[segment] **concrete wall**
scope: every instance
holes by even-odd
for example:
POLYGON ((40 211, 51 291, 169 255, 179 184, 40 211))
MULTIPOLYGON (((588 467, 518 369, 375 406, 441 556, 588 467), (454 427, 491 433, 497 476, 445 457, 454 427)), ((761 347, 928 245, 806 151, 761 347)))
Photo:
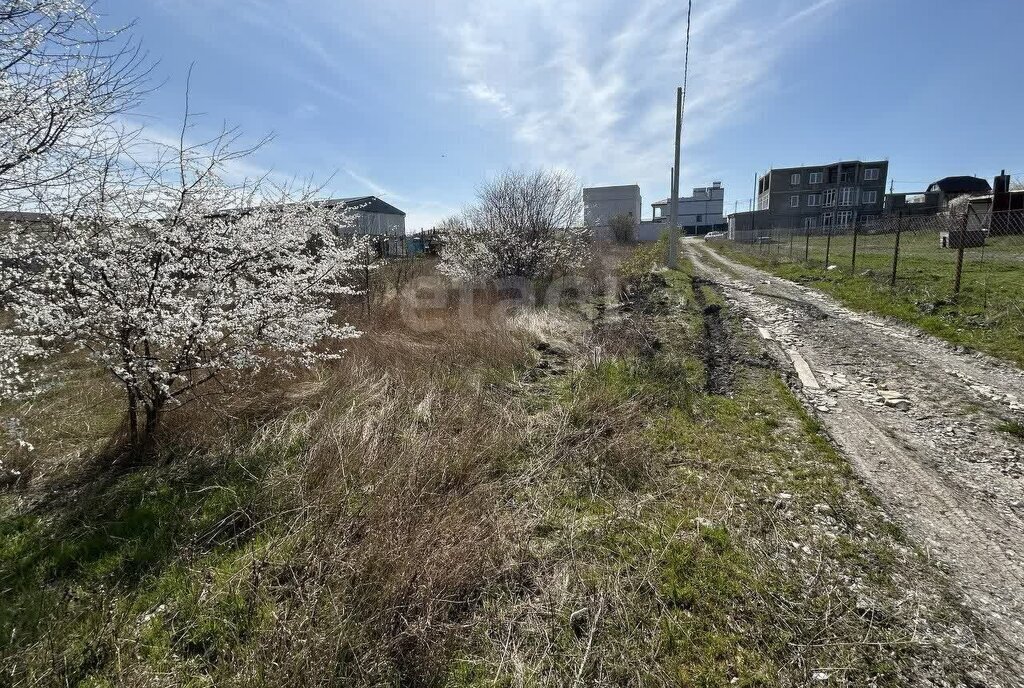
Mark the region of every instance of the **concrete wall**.
POLYGON ((885 195, 884 211, 891 214, 900 213, 908 215, 934 214, 940 209, 939 194, 932 192, 917 192, 915 193, 894 193, 885 195), (916 199, 916 202, 908 202, 908 199, 916 199))
POLYGON ((632 216, 638 223, 641 217, 642 200, 639 185, 591 187, 583 189, 584 215, 584 225, 592 228, 608 226, 612 218, 618 215, 632 216))
POLYGON ((744 242, 753 241, 761 232, 771 227, 771 219, 768 211, 752 211, 748 212, 740 212, 729 215, 727 219, 727 236, 730 240, 744 242))
POLYGON ((663 234, 668 231, 669 226, 667 222, 641 221, 636 229, 635 236, 636 241, 641 242, 655 242, 659 240, 663 234))

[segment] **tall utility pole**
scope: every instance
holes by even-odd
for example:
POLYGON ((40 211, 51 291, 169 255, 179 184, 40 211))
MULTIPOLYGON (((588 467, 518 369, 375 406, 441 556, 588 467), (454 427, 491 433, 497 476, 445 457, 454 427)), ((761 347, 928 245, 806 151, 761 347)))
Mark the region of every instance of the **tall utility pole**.
POLYGON ((679 240, 678 221, 679 177, 680 151, 682 116, 682 97, 683 91, 682 87, 677 87, 677 108, 676 112, 674 162, 670 203, 670 212, 669 216, 670 224, 669 232, 668 265, 669 269, 677 269, 678 265, 679 240))

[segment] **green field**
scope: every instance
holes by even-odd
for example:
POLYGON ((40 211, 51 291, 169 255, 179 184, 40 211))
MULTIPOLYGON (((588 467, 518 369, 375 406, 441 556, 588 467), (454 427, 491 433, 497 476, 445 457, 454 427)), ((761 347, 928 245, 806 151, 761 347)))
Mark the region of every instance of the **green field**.
POLYGON ((873 311, 904 320, 953 343, 986 352, 1024 366, 1024 236, 990 237, 985 247, 965 250, 959 295, 954 290, 957 251, 940 248, 936 232, 916 232, 901 234, 895 286, 891 286, 895 234, 858 235, 855 264, 852 236, 812 237, 808 241, 802 236, 777 238, 775 243, 760 246, 723 242, 714 246, 723 253, 742 262, 767 269, 783 277, 821 289, 857 309, 873 311), (826 271, 826 257, 835 268, 826 271))

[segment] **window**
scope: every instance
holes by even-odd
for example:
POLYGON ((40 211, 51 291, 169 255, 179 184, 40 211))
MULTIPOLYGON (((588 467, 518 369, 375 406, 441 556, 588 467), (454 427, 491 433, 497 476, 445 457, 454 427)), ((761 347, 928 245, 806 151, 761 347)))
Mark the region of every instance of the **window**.
POLYGON ((800 196, 798 195, 792 195, 790 199, 790 207, 799 207, 800 196))
POLYGON ((827 189, 824 193, 823 205, 827 207, 835 206, 836 200, 836 189, 827 189))
POLYGON ((876 203, 877 199, 877 191, 873 190, 865 191, 863 195, 862 203, 868 205, 876 203))
POLYGON ((821 203, 821 194, 809 194, 807 197, 807 206, 812 207, 819 206, 821 203))
POLYGON ((866 168, 864 171, 864 181, 875 181, 879 179, 879 168, 866 168))
POLYGON ((823 176, 821 172, 810 172, 809 175, 809 184, 821 184, 823 176))
POLYGON ((847 206, 854 205, 856 201, 856 189, 852 187, 845 187, 840 190, 839 203, 842 206, 847 206))
POLYGON ((703 222, 703 216, 699 214, 697 215, 696 216, 696 223, 700 223, 703 222))
POLYGON ((822 226, 827 227, 832 226, 834 214, 831 212, 825 212, 822 217, 822 226))
POLYGON ((801 173, 792 173, 790 180, 791 185, 796 186, 801 183, 801 173))
POLYGON ((856 181, 855 178, 855 170, 851 169, 843 169, 840 174, 840 178, 839 179, 840 183, 847 183, 856 181))
POLYGON ((805 217, 803 220, 803 225, 804 229, 810 229, 815 228, 816 224, 816 217, 805 217))
POLYGON ((837 226, 842 227, 848 226, 851 222, 853 217, 853 211, 840 211, 837 215, 837 226))

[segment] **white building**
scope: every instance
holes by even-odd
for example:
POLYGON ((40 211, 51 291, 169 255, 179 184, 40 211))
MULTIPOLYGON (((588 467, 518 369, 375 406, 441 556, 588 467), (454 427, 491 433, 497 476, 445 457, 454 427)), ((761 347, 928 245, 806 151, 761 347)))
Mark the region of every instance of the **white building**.
MULTIPOLYGON (((724 188, 721 183, 716 181, 711 186, 694 188, 691 196, 679 198, 678 207, 678 223, 680 227, 702 233, 721 226, 725 224, 724 211, 724 188)), ((670 216, 670 200, 666 199, 652 204, 653 222, 667 222, 670 216)))
POLYGON ((601 229, 610 227, 611 219, 619 215, 631 217, 637 224, 640 220, 642 209, 642 200, 639 185, 624 185, 620 186, 591 187, 583 189, 584 215, 584 224, 599 234, 601 229))

